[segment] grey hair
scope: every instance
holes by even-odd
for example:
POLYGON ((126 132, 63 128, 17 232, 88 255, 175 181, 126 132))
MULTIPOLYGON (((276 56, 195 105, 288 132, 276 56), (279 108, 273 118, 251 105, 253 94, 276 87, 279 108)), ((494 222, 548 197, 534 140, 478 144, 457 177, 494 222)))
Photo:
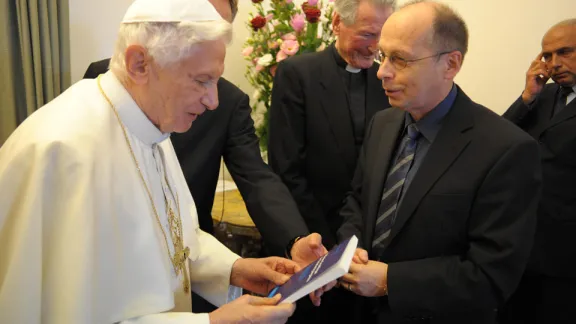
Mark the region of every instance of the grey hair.
POLYGON ((132 45, 139 45, 145 48, 159 66, 164 67, 177 63, 191 55, 200 42, 221 39, 228 45, 232 38, 232 33, 231 24, 223 20, 218 21, 177 23, 167 22, 150 22, 122 24, 119 29, 114 53, 111 58, 110 64, 110 68, 118 77, 122 78, 126 76, 125 53, 127 48, 132 45))
POLYGON ((434 1, 426 0, 412 0, 402 6, 400 9, 401 10, 407 7, 419 4, 426 3, 432 6, 435 11, 435 15, 432 28, 433 32, 432 44, 438 51, 452 51, 456 50, 461 52, 463 59, 468 52, 469 34, 467 24, 457 12, 448 5, 434 1))
POLYGON ((361 1, 367 1, 377 6, 385 6, 390 7, 394 9, 396 8, 396 0, 334 0, 334 11, 339 14, 343 23, 348 26, 353 25, 356 21, 356 17, 359 5, 361 1))

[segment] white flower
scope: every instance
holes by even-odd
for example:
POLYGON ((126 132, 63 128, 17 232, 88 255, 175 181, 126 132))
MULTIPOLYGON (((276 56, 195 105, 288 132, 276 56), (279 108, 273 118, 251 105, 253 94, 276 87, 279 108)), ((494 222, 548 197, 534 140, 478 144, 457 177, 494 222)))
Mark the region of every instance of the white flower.
POLYGON ((253 94, 252 97, 253 99, 257 101, 260 98, 261 94, 259 90, 257 89, 256 89, 253 94))
POLYGON ((273 57, 271 54, 267 54, 259 58, 257 64, 263 66, 268 66, 272 63, 273 59, 273 57))

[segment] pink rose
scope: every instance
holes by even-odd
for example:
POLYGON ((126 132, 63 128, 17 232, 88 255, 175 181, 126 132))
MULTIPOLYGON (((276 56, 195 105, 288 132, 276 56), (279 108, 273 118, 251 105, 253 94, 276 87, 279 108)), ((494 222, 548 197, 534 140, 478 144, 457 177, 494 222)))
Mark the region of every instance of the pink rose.
POLYGON ((307 1, 308 5, 312 6, 316 6, 318 2, 318 0, 309 0, 307 1))
POLYGON ((271 21, 274 17, 275 16, 271 13, 265 16, 265 17, 267 21, 271 21))
POLYGON ((274 77, 277 69, 277 64, 274 65, 270 67, 270 72, 273 77, 274 77))
POLYGON ((283 42, 281 46, 281 50, 290 56, 294 55, 298 52, 299 48, 299 44, 298 41, 294 40, 287 40, 283 42))
POLYGON ((282 50, 280 50, 277 54, 276 58, 276 62, 278 62, 278 63, 287 58, 289 56, 282 50))
POLYGON ((303 14, 295 14, 291 19, 290 25, 291 25, 293 29, 297 32, 299 32, 303 30, 306 24, 306 16, 303 14))
POLYGON ((255 70, 256 72, 260 72, 264 70, 264 66, 260 65, 256 65, 255 70))
POLYGON ((297 38, 293 33, 290 33, 286 34, 281 37, 283 41, 284 40, 296 40, 297 38))
POLYGON ((292 0, 286 0, 286 3, 289 4, 293 2, 292 0))
POLYGON ((254 48, 251 46, 244 48, 242 52, 242 55, 246 57, 251 55, 253 52, 254 48))

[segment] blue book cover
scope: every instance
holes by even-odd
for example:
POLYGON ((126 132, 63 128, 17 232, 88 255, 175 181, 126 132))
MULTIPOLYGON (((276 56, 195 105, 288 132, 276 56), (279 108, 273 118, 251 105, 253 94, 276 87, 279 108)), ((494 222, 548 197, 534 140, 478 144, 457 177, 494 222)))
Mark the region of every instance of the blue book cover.
POLYGON ((278 294, 283 295, 279 303, 288 302, 294 302, 297 300, 332 281, 337 279, 347 273, 356 249, 358 240, 356 236, 352 236, 335 247, 324 256, 313 262, 300 271, 294 274, 284 285, 275 287, 269 294, 268 297, 272 297, 278 294))

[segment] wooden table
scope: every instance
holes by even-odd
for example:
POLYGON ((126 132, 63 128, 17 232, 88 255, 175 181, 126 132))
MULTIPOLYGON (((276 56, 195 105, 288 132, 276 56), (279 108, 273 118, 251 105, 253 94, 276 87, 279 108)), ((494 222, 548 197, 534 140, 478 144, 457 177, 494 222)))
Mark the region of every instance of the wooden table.
POLYGON ((261 250, 261 235, 249 215, 244 202, 238 190, 235 187, 230 190, 217 190, 212 211, 212 218, 214 223, 215 237, 236 253, 243 257, 259 257, 261 250))

